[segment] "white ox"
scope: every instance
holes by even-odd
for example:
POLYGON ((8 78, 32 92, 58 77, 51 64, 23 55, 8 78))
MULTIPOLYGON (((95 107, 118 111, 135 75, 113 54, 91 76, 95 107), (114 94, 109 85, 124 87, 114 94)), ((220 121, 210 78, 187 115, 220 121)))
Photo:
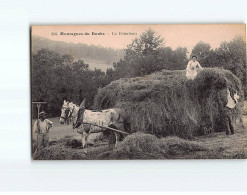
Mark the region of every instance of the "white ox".
MULTIPOLYGON (((82 136, 82 144, 83 148, 85 148, 87 144, 87 139, 89 134, 101 132, 106 131, 106 130, 107 129, 101 127, 110 127, 120 130, 124 131, 124 120, 125 118, 121 110, 116 108, 103 110, 101 111, 93 111, 85 109, 85 101, 84 99, 80 106, 75 105, 71 101, 70 103, 64 100, 64 103, 62 107, 61 112, 60 123, 64 124, 71 116, 73 123, 73 128, 78 128, 77 132, 81 134, 82 136)), ((115 145, 115 147, 120 139, 120 134, 117 132, 107 131, 110 135, 110 139, 109 144, 110 148, 112 148, 114 144, 115 145)))

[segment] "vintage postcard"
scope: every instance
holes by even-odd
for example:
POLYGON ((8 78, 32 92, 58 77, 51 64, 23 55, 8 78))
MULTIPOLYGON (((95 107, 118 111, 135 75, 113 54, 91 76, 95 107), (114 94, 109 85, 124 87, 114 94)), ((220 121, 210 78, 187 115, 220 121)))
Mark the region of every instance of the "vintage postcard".
POLYGON ((153 159, 247 159, 247 135, 246 131, 247 119, 246 101, 247 97, 246 80, 246 24, 200 24, 148 25, 99 25, 31 26, 31 58, 32 144, 32 159, 37 160, 106 160, 153 159))

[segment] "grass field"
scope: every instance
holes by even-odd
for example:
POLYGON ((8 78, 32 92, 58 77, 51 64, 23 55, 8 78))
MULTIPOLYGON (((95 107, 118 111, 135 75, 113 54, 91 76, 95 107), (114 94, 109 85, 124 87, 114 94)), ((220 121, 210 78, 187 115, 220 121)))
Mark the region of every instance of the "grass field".
MULTIPOLYGON (((234 135, 226 136, 224 132, 211 134, 210 135, 195 137, 192 141, 184 140, 178 138, 170 137, 164 138, 163 137, 164 141, 168 140, 167 144, 170 146, 164 150, 172 150, 172 147, 175 152, 168 151, 164 151, 166 155, 159 154, 159 155, 149 153, 144 151, 143 154, 133 155, 128 158, 122 158, 125 159, 245 159, 247 156, 247 136, 246 129, 239 125, 236 128, 236 132, 234 135), (198 149, 194 149, 197 147, 203 148, 202 150, 198 149), (185 141, 186 144, 182 143, 185 141)), ((74 130, 73 130, 71 125, 61 125, 59 122, 59 118, 53 118, 51 119, 54 123, 54 127, 50 129, 50 137, 51 145, 48 147, 33 155, 33 159, 39 159, 44 160, 55 159, 60 160, 65 159, 70 160, 79 159, 83 160, 104 159, 122 159, 120 158, 116 158, 116 151, 109 151, 107 143, 105 139, 103 142, 98 142, 94 145, 90 146, 86 149, 79 147, 72 148, 70 144, 69 144, 73 139, 80 140, 81 136, 74 130)), ((247 126, 247 116, 243 116, 244 125, 247 126)))

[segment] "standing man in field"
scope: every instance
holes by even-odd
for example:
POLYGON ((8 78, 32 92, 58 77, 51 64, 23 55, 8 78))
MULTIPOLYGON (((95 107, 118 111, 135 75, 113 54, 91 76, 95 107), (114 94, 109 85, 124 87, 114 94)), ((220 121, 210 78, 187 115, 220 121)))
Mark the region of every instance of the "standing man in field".
POLYGON ((200 64, 197 60, 197 56, 196 55, 192 55, 191 58, 193 59, 189 61, 186 69, 186 76, 188 79, 192 79, 192 80, 197 76, 197 72, 198 70, 202 70, 203 69, 200 64))
POLYGON ((49 146, 49 129, 53 126, 53 122, 47 119, 46 118, 46 113, 43 111, 39 113, 39 118, 41 119, 36 120, 33 129, 34 133, 37 133, 37 147, 36 152, 44 147, 49 146))
POLYGON ((233 124, 232 123, 232 113, 231 113, 233 108, 235 107, 238 102, 239 97, 237 93, 232 90, 227 89, 227 104, 226 102, 224 113, 222 117, 224 125, 225 125, 226 131, 226 135, 232 134, 233 135, 235 133, 233 124))

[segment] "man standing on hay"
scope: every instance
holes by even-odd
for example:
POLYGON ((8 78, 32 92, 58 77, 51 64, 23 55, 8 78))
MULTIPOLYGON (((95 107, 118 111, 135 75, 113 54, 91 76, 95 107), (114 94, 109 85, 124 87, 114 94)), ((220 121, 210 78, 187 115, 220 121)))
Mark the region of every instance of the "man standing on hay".
POLYGON ((197 76, 197 72, 198 70, 202 70, 203 69, 200 64, 197 60, 197 56, 196 55, 192 55, 191 58, 193 59, 189 61, 186 69, 186 76, 188 79, 192 79, 192 80, 197 76))
POLYGON ((39 113, 39 118, 41 119, 36 120, 33 129, 34 133, 37 133, 37 141, 36 139, 37 144, 37 148, 35 152, 43 148, 44 147, 49 146, 49 129, 53 126, 53 122, 47 119, 46 118, 46 113, 43 111, 39 113))

